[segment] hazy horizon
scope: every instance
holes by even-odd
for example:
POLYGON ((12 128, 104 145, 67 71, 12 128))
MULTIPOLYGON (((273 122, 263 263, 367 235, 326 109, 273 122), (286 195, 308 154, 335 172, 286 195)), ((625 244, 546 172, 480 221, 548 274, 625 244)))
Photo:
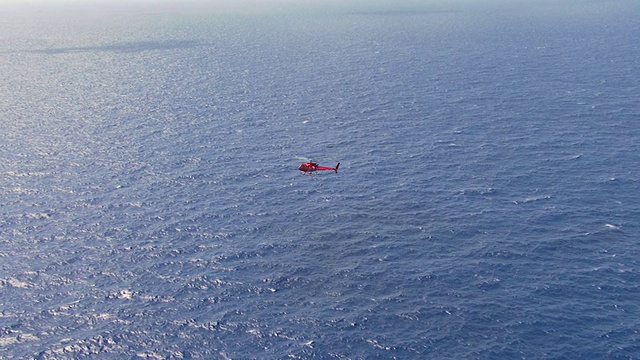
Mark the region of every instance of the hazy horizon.
POLYGON ((153 6, 161 8, 166 6, 187 8, 191 7, 206 8, 214 10, 218 8, 223 9, 251 10, 257 12, 263 9, 286 9, 290 8, 331 9, 356 9, 366 11, 416 11, 453 9, 457 10, 464 9, 478 9, 483 8, 490 9, 544 6, 560 7, 569 5, 606 4, 637 4, 632 0, 608 0, 604 1, 590 0, 563 0, 559 1, 545 0, 493 0, 489 1, 471 0, 406 0, 391 2, 380 0, 357 0, 351 1, 329 0, 217 0, 213 1, 195 0, 182 1, 178 0, 157 1, 149 0, 0 0, 0 5, 28 6, 47 5, 58 6, 62 5, 87 6, 103 5, 122 6, 153 6))

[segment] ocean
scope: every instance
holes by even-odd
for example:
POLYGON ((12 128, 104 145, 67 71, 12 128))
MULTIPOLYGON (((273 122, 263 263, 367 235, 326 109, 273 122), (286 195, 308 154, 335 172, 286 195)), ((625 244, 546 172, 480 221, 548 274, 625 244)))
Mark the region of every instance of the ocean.
POLYGON ((640 359, 640 6, 636 1, 594 1, 469 3, 337 4, 300 7, 288 2, 238 7, 227 4, 3 4, 0 19, 0 359, 640 359), (308 158, 330 167, 341 161, 339 172, 300 173, 296 168, 308 158))

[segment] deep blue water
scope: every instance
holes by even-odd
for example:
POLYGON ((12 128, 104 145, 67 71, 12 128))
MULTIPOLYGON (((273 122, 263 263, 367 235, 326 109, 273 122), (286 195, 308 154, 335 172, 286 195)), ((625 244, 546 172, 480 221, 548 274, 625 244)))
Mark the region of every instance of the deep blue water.
POLYGON ((239 359, 640 359, 640 44, 640 10, 635 2, 593 2, 548 5, 423 7, 409 9, 347 7, 322 11, 219 12, 207 7, 8 7, 0 16, 0 358, 239 359), (301 175, 296 166, 308 158, 330 166, 341 161, 340 173, 301 175))

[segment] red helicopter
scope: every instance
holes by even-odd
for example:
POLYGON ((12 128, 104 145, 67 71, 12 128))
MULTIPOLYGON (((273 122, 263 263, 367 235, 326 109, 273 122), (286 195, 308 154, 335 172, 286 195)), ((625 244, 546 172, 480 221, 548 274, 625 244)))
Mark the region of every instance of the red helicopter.
POLYGON ((321 166, 311 160, 300 165, 298 169, 303 172, 308 173, 312 173, 316 171, 329 170, 335 171, 337 173, 340 165, 339 161, 335 167, 331 167, 321 166))

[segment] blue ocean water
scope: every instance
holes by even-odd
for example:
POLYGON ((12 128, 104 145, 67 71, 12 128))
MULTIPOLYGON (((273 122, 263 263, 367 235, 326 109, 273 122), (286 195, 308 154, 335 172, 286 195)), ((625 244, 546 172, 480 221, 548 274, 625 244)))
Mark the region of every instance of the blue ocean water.
POLYGON ((348 7, 255 10, 201 6, 7 6, 0 16, 0 359, 183 359, 640 359, 640 178, 640 15, 635 2, 593 1, 483 6, 348 7), (301 175, 296 167, 309 157, 329 167, 341 161, 340 173, 301 175))

